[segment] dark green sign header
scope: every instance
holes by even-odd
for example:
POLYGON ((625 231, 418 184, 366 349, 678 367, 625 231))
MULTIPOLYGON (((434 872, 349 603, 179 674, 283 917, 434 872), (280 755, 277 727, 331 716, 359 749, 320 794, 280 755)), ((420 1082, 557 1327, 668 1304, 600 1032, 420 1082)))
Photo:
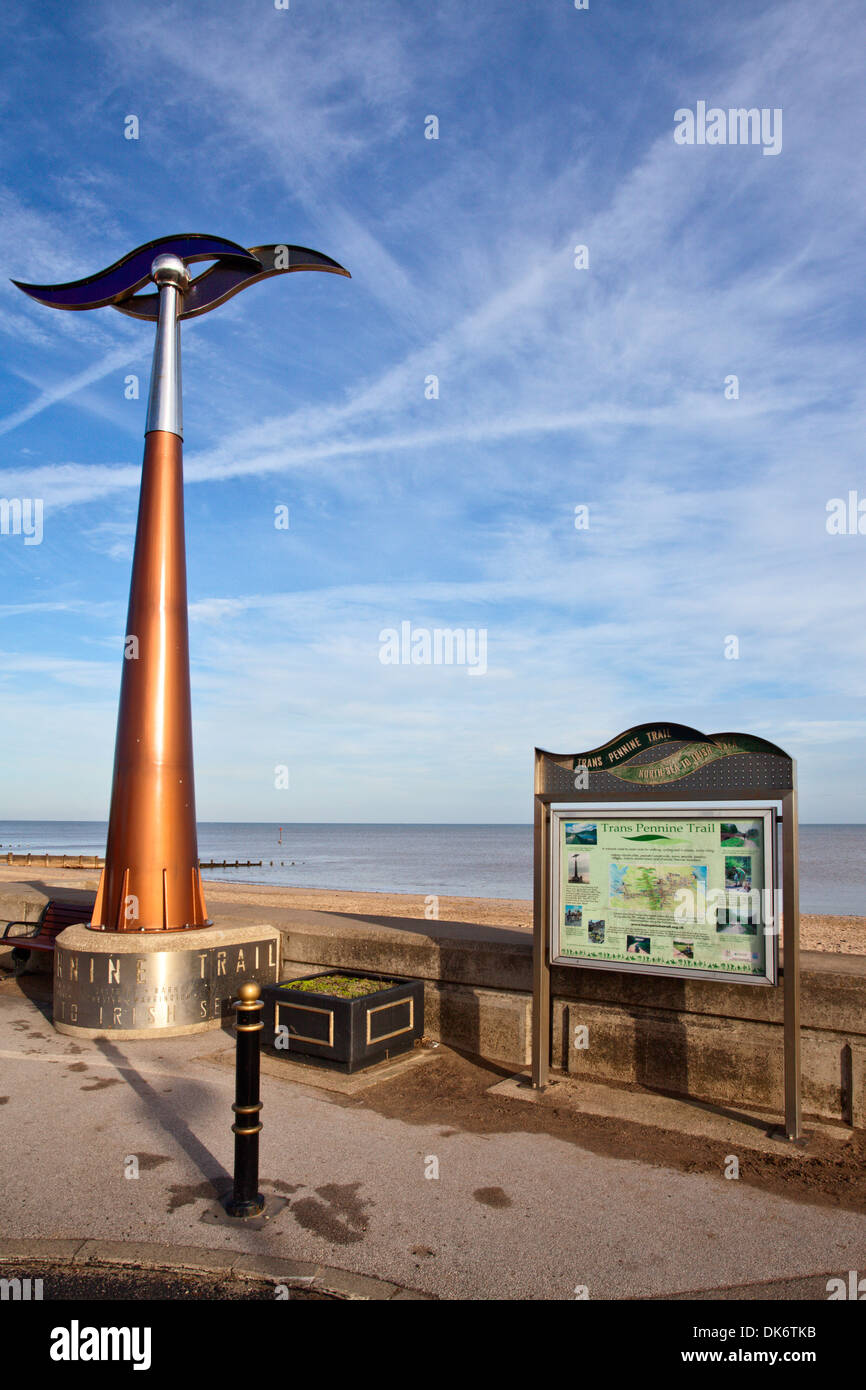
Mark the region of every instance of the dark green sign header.
POLYGON ((788 757, 778 746, 755 736, 737 733, 706 735, 693 728, 676 724, 653 724, 634 727, 602 747, 572 757, 573 769, 586 768, 588 772, 604 770, 626 782, 643 785, 662 785, 679 780, 722 758, 745 753, 765 753, 788 757), (635 763, 634 759, 645 750, 673 742, 684 743, 682 747, 655 761, 635 763))

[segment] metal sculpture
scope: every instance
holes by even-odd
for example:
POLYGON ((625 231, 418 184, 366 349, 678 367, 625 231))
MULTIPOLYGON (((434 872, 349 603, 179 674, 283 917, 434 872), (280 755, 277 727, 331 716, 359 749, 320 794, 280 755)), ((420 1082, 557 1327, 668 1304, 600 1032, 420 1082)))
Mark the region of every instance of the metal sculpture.
POLYGON ((129 316, 156 321, 139 510, 132 570, 105 862, 90 925, 102 931, 151 932, 201 928, 209 925, 199 869, 195 808, 183 498, 180 321, 206 313, 250 285, 277 274, 314 270, 350 276, 337 262, 308 248, 279 244, 247 248, 221 238, 191 234, 158 239, 139 247, 105 270, 76 282, 51 286, 12 282, 32 298, 55 309, 81 310, 110 306, 129 316), (188 266, 206 260, 214 263, 192 280, 188 266), (138 293, 152 280, 158 293, 138 293))

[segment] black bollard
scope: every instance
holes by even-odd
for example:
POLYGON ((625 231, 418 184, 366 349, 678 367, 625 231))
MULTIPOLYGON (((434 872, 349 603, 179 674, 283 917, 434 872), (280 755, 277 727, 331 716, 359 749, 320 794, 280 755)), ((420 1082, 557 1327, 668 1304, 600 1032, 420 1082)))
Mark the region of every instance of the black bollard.
POLYGON ((232 1127, 235 1137, 233 1194, 226 1207, 229 1215, 238 1218, 247 1218, 261 1215, 266 1199, 258 1192, 259 1136, 262 1126, 258 1118, 262 1107, 260 1099, 260 1034, 264 1026, 260 1016, 263 1005, 258 984, 251 982, 240 986, 237 1005, 236 1098, 232 1108, 237 1118, 232 1127))

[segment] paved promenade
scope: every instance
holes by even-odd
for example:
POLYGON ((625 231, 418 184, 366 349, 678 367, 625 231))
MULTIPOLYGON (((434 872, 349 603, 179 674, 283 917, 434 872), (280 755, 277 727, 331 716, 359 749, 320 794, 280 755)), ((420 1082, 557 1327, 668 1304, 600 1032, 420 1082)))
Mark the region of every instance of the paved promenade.
POLYGON ((353 1093, 326 1091, 278 1078, 274 1058, 263 1077, 262 1190, 283 1205, 261 1229, 214 1223, 214 1192, 228 1185, 232 1158, 232 1036, 223 1031, 159 1042, 82 1042, 53 1032, 47 1002, 25 996, 14 981, 0 985, 3 1238, 66 1241, 65 1257, 87 1257, 85 1242, 147 1242, 174 1247, 179 1259, 224 1269, 251 1256, 306 1262, 306 1277, 354 1296, 391 1297, 413 1289, 444 1299, 572 1299, 584 1287, 591 1299, 655 1298, 718 1290, 722 1296, 824 1297, 827 1277, 866 1270, 866 1213, 838 1205, 791 1198, 771 1184, 726 1180, 719 1171, 687 1172, 687 1164, 615 1155, 570 1133, 560 1114, 556 1134, 539 1127, 538 1106, 487 1095, 505 1073, 471 1068, 443 1048, 399 1077, 353 1093), (352 1285, 350 1275, 385 1281, 381 1286, 352 1285))

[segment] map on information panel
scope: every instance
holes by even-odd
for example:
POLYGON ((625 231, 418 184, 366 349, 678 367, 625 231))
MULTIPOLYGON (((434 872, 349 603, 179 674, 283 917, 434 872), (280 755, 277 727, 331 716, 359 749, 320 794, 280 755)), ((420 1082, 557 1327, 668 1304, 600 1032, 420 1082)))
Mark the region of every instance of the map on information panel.
POLYGON ((556 884, 559 920, 554 923, 553 959, 603 964, 643 961, 645 965, 683 971, 714 972, 764 978, 767 973, 767 940, 774 930, 771 864, 765 864, 765 815, 627 816, 603 815, 581 820, 561 811, 558 817, 556 884))

